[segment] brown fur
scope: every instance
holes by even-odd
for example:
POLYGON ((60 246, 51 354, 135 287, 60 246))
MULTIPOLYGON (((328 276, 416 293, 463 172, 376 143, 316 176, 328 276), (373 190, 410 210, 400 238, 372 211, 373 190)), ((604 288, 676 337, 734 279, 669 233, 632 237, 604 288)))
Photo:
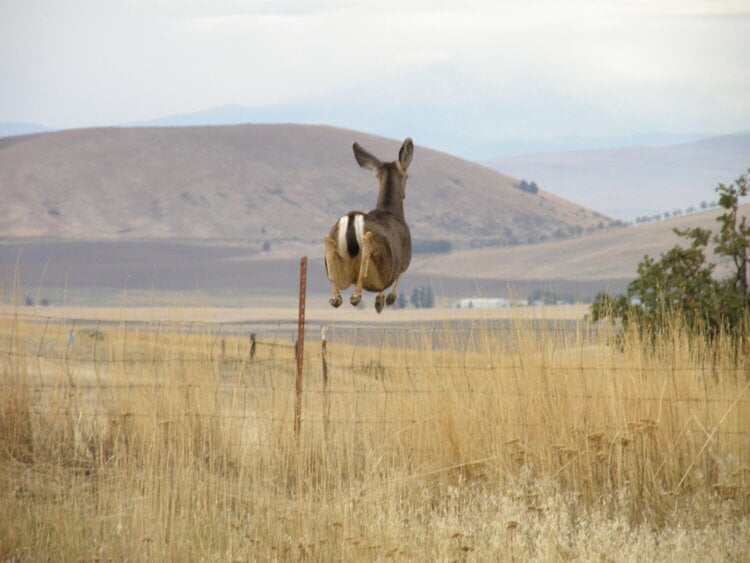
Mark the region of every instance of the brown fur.
POLYGON ((362 289, 377 293, 375 305, 377 311, 381 312, 385 303, 391 305, 396 301, 399 278, 408 268, 411 258, 411 241, 409 229, 405 221, 403 209, 407 171, 413 155, 413 142, 407 137, 400 150, 396 162, 383 163, 355 143, 353 147, 355 157, 360 166, 374 171, 380 183, 379 193, 376 208, 364 215, 364 234, 358 254, 352 258, 347 252, 342 256, 338 251, 339 224, 338 220, 325 239, 325 260, 327 273, 332 286, 331 306, 338 307, 342 302, 340 291, 355 283, 355 288, 350 299, 351 304, 356 306, 360 303, 362 289), (391 291, 386 298, 383 292, 390 287, 391 291))

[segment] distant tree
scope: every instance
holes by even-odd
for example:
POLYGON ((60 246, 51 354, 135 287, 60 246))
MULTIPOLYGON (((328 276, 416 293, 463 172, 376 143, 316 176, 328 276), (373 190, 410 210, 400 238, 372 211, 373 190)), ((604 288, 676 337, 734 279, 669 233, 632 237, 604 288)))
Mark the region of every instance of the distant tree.
POLYGON ((402 309, 406 308, 407 304, 406 300, 405 295, 403 292, 399 292, 396 303, 397 308, 402 309))
POLYGON ((26 295, 24 302, 26 307, 27 306, 33 306, 34 304, 34 302, 32 298, 28 295, 26 295))
POLYGON ((411 303, 414 308, 430 308, 434 307, 434 294, 431 286, 427 285, 425 286, 419 286, 414 288, 411 297, 411 303))
POLYGON ((416 308, 420 308, 421 304, 421 287, 415 287, 412 292, 410 300, 411 305, 416 308))
POLYGON ((423 300, 424 308, 433 308, 435 303, 434 294, 433 290, 431 286, 426 286, 424 299, 423 300))
POLYGON ((522 181, 514 186, 527 193, 534 194, 538 193, 539 189, 537 184, 533 181, 528 183, 526 180, 520 180, 522 181))
POLYGON ((555 304, 558 298, 557 294, 551 292, 540 288, 534 288, 530 293, 528 299, 529 303, 536 303, 538 302, 549 305, 555 304))
POLYGON ((266 240, 263 244, 262 246, 262 250, 265 252, 269 251, 271 250, 271 246, 270 242, 266 240))

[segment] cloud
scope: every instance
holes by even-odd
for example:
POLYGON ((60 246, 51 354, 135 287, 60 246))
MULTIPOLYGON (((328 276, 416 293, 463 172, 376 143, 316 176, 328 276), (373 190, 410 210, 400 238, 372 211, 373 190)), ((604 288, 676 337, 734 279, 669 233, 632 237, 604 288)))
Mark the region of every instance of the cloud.
POLYGON ((253 106, 331 96, 367 85, 377 99, 379 85, 393 79, 409 84, 389 96, 413 96, 416 90, 440 98, 442 102, 488 100, 487 106, 528 108, 587 107, 619 117, 614 126, 643 130, 666 129, 720 131, 747 128, 750 117, 750 74, 747 70, 746 39, 750 34, 750 9, 741 1, 610 2, 583 0, 568 2, 435 2, 426 0, 373 2, 277 0, 273 1, 185 0, 76 1, 57 3, 30 0, 7 4, 0 25, 0 121, 42 121, 56 127, 120 123, 234 103, 253 106), (456 78, 442 80, 441 69, 456 78))
POLYGON ((453 57, 448 53, 437 50, 421 50, 406 53, 399 61, 401 65, 407 69, 416 69, 449 63, 453 62, 453 57))

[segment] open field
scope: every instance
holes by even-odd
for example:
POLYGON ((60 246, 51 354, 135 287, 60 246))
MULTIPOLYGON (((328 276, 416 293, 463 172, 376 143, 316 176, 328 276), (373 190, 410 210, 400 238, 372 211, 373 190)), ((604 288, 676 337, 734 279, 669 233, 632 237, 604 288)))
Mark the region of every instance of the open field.
POLYGON ((295 364, 293 343, 270 334, 252 342, 245 333, 218 332, 214 321, 237 322, 249 315, 164 318, 158 311, 119 312, 116 323, 82 322, 86 310, 60 311, 52 319, 27 318, 4 311, 0 324, 0 559, 228 560, 592 560, 748 560, 750 546, 750 361, 721 339, 710 346, 675 327, 647 343, 632 333, 614 346, 611 333, 568 318, 534 329, 526 322, 507 319, 515 336, 511 346, 487 318, 466 319, 468 332, 428 323, 347 325, 332 322, 327 343, 305 342, 300 435, 295 435, 295 364))
MULTIPOLYGON (((51 240, 0 240, 0 296, 15 291, 21 303, 27 294, 36 303, 46 300, 54 305, 74 305, 136 307, 169 304, 182 307, 201 305, 243 307, 291 306, 296 300, 300 256, 309 256, 307 290, 322 306, 327 304, 330 289, 322 259, 322 244, 303 246, 261 254, 247 246, 178 241, 73 241, 51 240)), ((533 289, 543 289, 588 299, 604 289, 623 290, 633 273, 625 279, 606 279, 606 269, 593 282, 580 279, 567 280, 562 277, 515 279, 526 275, 525 270, 517 269, 510 278, 471 276, 472 262, 458 263, 441 273, 431 272, 437 262, 424 255, 417 255, 401 287, 407 298, 415 287, 431 285, 439 301, 448 303, 463 297, 506 297, 526 298, 533 289)), ((528 246, 525 251, 537 252, 536 246, 528 246)), ((515 252, 521 256, 524 251, 520 246, 515 252)), ((618 229, 627 235, 630 229, 618 229)))
MULTIPOLYGON (((245 307, 293 306, 296 299, 300 255, 309 256, 308 288, 312 300, 325 307, 330 289, 322 259, 322 243, 274 245, 274 250, 265 253, 249 243, 188 240, 104 240, 4 239, 0 241, 0 298, 10 302, 12 292, 21 303, 27 295, 37 304, 44 300, 54 305, 74 305, 136 307, 169 304, 182 307, 199 305, 245 307)), ((674 228, 702 227, 716 230, 719 209, 633 227, 612 229, 571 239, 519 246, 470 250, 445 254, 416 254, 401 286, 407 298, 415 287, 432 286, 440 306, 464 297, 511 297, 525 300, 534 289, 548 290, 573 300, 589 300, 600 291, 623 292, 636 274, 637 265, 646 253, 654 257, 685 241, 673 233, 674 228)), ((750 213, 750 204, 740 208, 743 215, 750 213)), ((717 273, 725 272, 720 264, 717 273)))
MULTIPOLYGON (((259 307, 251 308, 201 307, 28 307, 17 308, 7 305, 0 305, 0 314, 42 320, 46 318, 114 322, 152 322, 161 321, 223 323, 297 323, 297 307, 259 307)), ((436 323, 456 321, 531 320, 582 320, 588 311, 588 305, 567 305, 536 307, 512 307, 488 309, 461 309, 441 308, 419 309, 387 309, 379 315, 372 307, 354 308, 345 303, 341 308, 335 309, 329 306, 306 306, 306 321, 311 324, 327 323, 396 325, 406 323, 436 323)))

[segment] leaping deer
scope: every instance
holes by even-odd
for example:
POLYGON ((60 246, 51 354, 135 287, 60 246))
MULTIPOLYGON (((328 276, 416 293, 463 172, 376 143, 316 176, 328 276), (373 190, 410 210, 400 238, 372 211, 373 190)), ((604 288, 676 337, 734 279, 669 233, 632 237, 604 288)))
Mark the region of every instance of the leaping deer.
POLYGON ((380 184, 376 208, 368 213, 353 210, 339 219, 325 238, 325 261, 327 274, 332 286, 332 295, 329 302, 333 307, 339 307, 343 302, 340 292, 354 283, 355 287, 349 301, 354 307, 360 303, 362 290, 377 292, 375 303, 376 312, 381 313, 385 304, 391 305, 396 301, 399 278, 408 268, 411 258, 411 243, 410 232, 404 218, 403 204, 408 167, 412 159, 414 146, 411 138, 406 138, 399 151, 398 161, 383 163, 355 142, 353 146, 354 156, 361 167, 374 171, 380 184), (391 292, 386 297, 383 291, 392 286, 391 292))

